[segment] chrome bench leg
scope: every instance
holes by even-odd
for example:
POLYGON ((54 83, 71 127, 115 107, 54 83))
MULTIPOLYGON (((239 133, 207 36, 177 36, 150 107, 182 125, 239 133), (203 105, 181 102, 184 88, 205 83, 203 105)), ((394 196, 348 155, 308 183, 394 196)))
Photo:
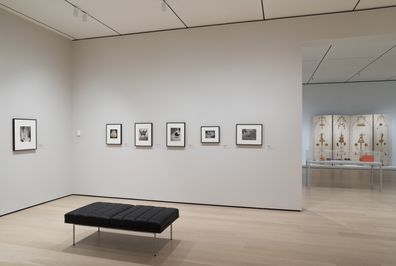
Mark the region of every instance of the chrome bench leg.
POLYGON ((73 246, 75 246, 75 224, 73 224, 73 246))
POLYGON ((170 229, 170 240, 173 240, 173 230, 172 225, 174 224, 171 224, 170 229))
POLYGON ((156 249, 156 233, 154 233, 154 256, 158 255, 157 254, 156 249))

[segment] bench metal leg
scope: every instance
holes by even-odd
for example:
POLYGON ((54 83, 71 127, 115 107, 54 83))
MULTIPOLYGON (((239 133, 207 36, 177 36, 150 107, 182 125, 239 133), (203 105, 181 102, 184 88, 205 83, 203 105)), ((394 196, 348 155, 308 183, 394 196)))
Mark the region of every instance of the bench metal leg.
POLYGON ((173 240, 173 230, 172 225, 174 224, 171 224, 170 227, 170 240, 173 240))
POLYGON ((75 246, 75 224, 73 224, 73 246, 75 246))
POLYGON ((98 232, 100 232, 100 227, 98 227, 98 232))
POLYGON ((156 249, 156 233, 154 233, 154 256, 158 255, 157 254, 156 249))
POLYGON ((382 163, 380 166, 380 191, 382 191, 383 183, 383 172, 382 163))

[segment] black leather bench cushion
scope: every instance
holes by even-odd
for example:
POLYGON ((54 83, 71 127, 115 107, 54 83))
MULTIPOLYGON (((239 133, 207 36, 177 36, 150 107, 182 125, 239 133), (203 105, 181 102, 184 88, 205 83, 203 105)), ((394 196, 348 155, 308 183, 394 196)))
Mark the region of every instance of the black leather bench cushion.
POLYGON ((145 206, 138 205, 129 208, 118 214, 112 217, 110 222, 111 226, 118 228, 140 231, 152 232, 159 233, 166 229, 169 225, 179 217, 179 213, 178 209, 161 207, 145 206))
POLYGON ((179 213, 178 209, 172 208, 159 207, 123 204, 113 203, 97 202, 77 209, 65 214, 65 223, 112 228, 147 232, 160 233, 164 230, 179 217, 179 213))
POLYGON ((126 204, 110 203, 98 202, 93 203, 72 211, 66 214, 65 215, 65 223, 80 224, 84 225, 101 226, 110 226, 110 218, 119 213, 129 208, 131 205, 126 204))

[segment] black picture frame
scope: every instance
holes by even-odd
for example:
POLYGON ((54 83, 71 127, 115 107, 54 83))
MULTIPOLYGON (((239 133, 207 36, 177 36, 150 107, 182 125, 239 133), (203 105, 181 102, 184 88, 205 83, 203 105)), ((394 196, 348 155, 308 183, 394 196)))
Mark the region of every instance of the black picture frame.
POLYGON ((151 122, 138 122, 134 123, 134 143, 135 147, 152 147, 153 145, 153 123, 151 122), (137 136, 138 134, 137 130, 139 125, 145 125, 149 126, 150 130, 149 128, 148 134, 149 134, 147 142, 142 140, 137 140, 137 136), (142 143, 139 143, 140 142, 142 143))
POLYGON ((204 144, 219 144, 221 140, 220 138, 221 138, 220 130, 220 126, 201 126, 201 130, 200 135, 201 143, 204 144), (205 140, 204 134, 204 130, 208 130, 209 129, 216 129, 214 130, 218 133, 215 136, 213 141, 210 141, 207 137, 205 140))
POLYGON ((263 124, 236 124, 236 145, 241 146, 262 146, 263 144, 263 124), (253 135, 254 134, 249 134, 249 132, 247 133, 248 135, 244 137, 243 134, 244 136, 243 130, 255 130, 256 138, 254 139, 249 135, 253 135), (253 139, 248 139, 251 138, 253 139))
POLYGON ((14 118, 12 120, 13 151, 32 151, 37 150, 37 119, 14 118), (26 127, 26 130, 21 129, 26 127), (22 133, 24 133, 23 135, 22 137, 22 133), (17 137, 19 134, 19 138, 17 137))
POLYGON ((169 147, 181 147, 181 148, 185 147, 186 143, 186 123, 184 122, 167 122, 166 125, 166 146, 169 147), (180 141, 174 141, 173 142, 172 137, 175 133, 172 133, 171 130, 173 128, 180 128, 179 137, 180 135, 180 141))
POLYGON ((114 123, 109 123, 107 124, 106 125, 106 144, 109 145, 122 145, 122 124, 114 123), (115 132, 111 130, 117 130, 116 133, 117 134, 115 137, 111 136, 112 132, 115 132), (119 129, 119 133, 118 131, 119 129))

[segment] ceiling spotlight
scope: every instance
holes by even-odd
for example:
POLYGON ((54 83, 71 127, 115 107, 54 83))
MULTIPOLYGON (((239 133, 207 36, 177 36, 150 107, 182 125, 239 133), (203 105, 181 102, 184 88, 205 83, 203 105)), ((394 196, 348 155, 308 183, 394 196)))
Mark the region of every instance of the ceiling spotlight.
POLYGON ((73 14, 74 17, 77 17, 79 13, 79 9, 76 7, 74 7, 73 14))
POLYGON ((167 8, 167 5, 165 1, 163 0, 161 3, 161 8, 163 12, 165 12, 167 8))
POLYGON ((87 22, 88 17, 87 14, 88 13, 83 12, 82 20, 83 22, 87 22))

